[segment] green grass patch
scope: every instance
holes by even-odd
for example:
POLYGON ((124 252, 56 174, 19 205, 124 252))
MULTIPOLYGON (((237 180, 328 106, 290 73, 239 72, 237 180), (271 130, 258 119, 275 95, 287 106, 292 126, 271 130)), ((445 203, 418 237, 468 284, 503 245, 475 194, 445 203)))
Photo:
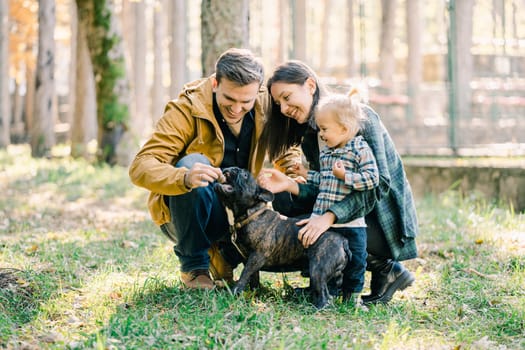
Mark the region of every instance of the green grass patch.
MULTIPOLYGON (((206 292, 181 289, 178 263, 170 243, 151 222, 146 207, 147 192, 130 184, 126 168, 102 166, 64 157, 53 159, 31 159, 27 147, 14 147, 0 153, 0 189, 5 195, 0 197, 0 348, 94 349, 162 349, 166 348, 259 349, 449 349, 453 348, 504 349, 525 348, 525 217, 502 204, 489 202, 475 195, 464 196, 453 190, 434 196, 416 199, 421 232, 418 238, 419 258, 404 263, 416 276, 415 284, 403 292, 397 293, 390 304, 371 307, 368 311, 357 309, 337 299, 326 310, 318 311, 305 299, 294 295, 293 287, 306 285, 308 281, 297 274, 262 274, 260 289, 233 296, 228 289, 206 292)), ((242 267, 234 271, 238 277, 242 267)))

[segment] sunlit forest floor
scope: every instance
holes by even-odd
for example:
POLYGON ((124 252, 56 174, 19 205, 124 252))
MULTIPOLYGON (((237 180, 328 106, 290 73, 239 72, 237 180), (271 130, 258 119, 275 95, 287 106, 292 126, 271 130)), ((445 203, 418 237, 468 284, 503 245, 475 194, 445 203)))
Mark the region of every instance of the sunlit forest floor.
MULTIPOLYGON (((31 159, 28 146, 15 146, 0 152, 0 266, 0 348, 113 349, 142 348, 275 348, 298 349, 310 348, 397 349, 525 349, 525 215, 503 205, 452 191, 417 199, 420 233, 418 237, 419 258, 404 263, 416 276, 415 285, 397 294, 389 305, 376 305, 364 311, 335 298, 328 309, 316 311, 308 301, 292 292, 292 287, 308 284, 299 274, 262 274, 263 288, 235 297, 226 289, 209 292, 190 292, 181 288, 178 265, 170 243, 150 221, 146 208, 147 192, 130 184, 126 168, 93 165, 85 161, 61 157, 50 159, 31 159)), ((239 275, 242 266, 234 271, 239 275)))

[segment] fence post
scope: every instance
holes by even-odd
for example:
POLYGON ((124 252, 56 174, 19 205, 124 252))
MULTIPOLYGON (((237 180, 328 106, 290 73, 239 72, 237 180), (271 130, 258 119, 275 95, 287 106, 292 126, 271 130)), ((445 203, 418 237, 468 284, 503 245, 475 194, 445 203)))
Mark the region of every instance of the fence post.
POLYGON ((456 15, 455 0, 448 0, 448 7, 449 24, 447 32, 447 57, 448 65, 447 73, 449 85, 449 109, 449 145, 454 155, 457 155, 457 138, 456 134, 457 120, 457 96, 456 92, 457 84, 457 67, 456 56, 457 52, 456 33, 456 15))

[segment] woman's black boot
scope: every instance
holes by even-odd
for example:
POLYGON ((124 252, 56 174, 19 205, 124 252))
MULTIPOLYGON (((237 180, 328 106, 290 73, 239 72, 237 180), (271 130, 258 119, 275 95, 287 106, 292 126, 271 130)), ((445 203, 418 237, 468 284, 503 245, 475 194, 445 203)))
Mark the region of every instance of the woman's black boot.
POLYGON ((411 273, 400 263, 391 259, 375 256, 369 254, 367 260, 367 270, 371 271, 371 294, 361 296, 364 304, 388 303, 392 298, 393 294, 398 290, 403 290, 412 284, 415 279, 412 273, 411 273))

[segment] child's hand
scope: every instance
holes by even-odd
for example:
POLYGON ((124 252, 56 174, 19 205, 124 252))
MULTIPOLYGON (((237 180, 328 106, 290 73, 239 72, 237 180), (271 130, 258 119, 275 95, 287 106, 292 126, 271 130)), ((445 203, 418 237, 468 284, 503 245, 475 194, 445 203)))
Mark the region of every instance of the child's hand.
POLYGON ((339 179, 344 181, 345 179, 345 168, 342 162, 339 160, 334 163, 332 170, 335 177, 339 179))

